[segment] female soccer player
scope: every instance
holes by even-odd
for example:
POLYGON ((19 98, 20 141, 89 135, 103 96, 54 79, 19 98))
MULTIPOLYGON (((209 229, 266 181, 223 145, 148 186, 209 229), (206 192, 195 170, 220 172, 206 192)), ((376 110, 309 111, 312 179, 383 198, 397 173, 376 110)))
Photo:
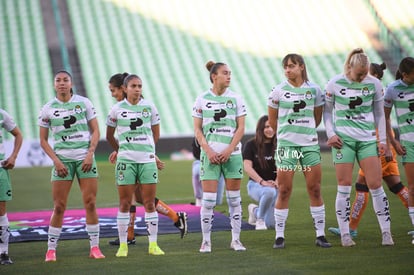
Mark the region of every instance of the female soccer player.
MULTIPOLYGON (((402 161, 406 175, 409 193, 408 206, 408 211, 413 227, 414 225, 414 57, 407 57, 401 60, 396 76, 396 80, 387 87, 385 95, 385 116, 387 120, 387 129, 388 137, 399 155, 402 155, 402 161), (392 134, 392 129, 389 120, 391 111, 393 106, 395 107, 398 126, 400 134, 400 141, 397 141, 392 134)), ((413 237, 412 244, 414 244, 414 231, 409 232, 413 237)))
POLYGON ((56 261, 56 253, 57 243, 60 236, 68 197, 75 175, 78 179, 86 214, 86 230, 89 236, 90 244, 90 257, 97 259, 105 258, 99 248, 99 222, 96 210, 97 179, 98 175, 94 154, 99 138, 99 130, 94 107, 89 99, 78 95, 74 95, 72 91, 72 78, 69 72, 59 71, 54 78, 54 86, 57 96, 42 107, 38 120, 40 128, 40 143, 43 150, 52 160, 54 164, 51 178, 54 207, 48 232, 48 250, 44 261, 56 261), (48 143, 49 129, 54 137, 54 148, 48 143))
POLYGON ((228 65, 218 62, 209 61, 206 65, 212 86, 209 90, 198 96, 193 107, 192 113, 194 125, 195 136, 201 148, 201 170, 200 177, 202 181, 203 194, 200 215, 203 240, 199 252, 204 253, 211 253, 211 230, 216 202, 218 181, 222 172, 225 179, 227 200, 229 205, 230 221, 232 229, 232 239, 230 247, 236 251, 242 251, 247 250, 240 241, 242 214, 240 186, 243 175, 243 167, 240 142, 244 134, 246 109, 244 102, 241 96, 229 89, 231 78, 231 71, 228 65))
POLYGON ((157 109, 153 103, 147 100, 142 97, 142 82, 141 78, 134 74, 130 74, 124 79, 124 83, 126 98, 113 106, 107 118, 107 129, 106 138, 113 148, 117 152, 117 158, 115 171, 116 181, 119 197, 119 209, 117 217, 118 231, 120 245, 116 255, 118 257, 126 257, 128 254, 127 237, 127 233, 129 221, 129 212, 133 196, 137 188, 138 182, 141 184, 141 191, 142 201, 145 211, 145 220, 147 227, 149 243, 148 253, 152 255, 164 255, 164 253, 159 247, 157 243, 158 225, 158 214, 155 207, 156 184, 158 180, 158 172, 155 159, 155 145, 159 138, 160 132, 160 118, 157 109), (118 140, 114 138, 115 130, 117 130, 118 136, 118 140))
POLYGON ((9 227, 9 221, 7 216, 6 203, 12 200, 12 189, 10 177, 8 170, 13 169, 19 152, 23 141, 23 137, 19 128, 16 124, 11 116, 4 110, 0 108, 0 265, 7 265, 13 263, 8 254, 9 236, 10 236, 9 227), (14 136, 14 146, 11 154, 6 158, 3 140, 3 133, 2 128, 9 132, 14 136))
POLYGON ((336 201, 336 214, 340 232, 342 246, 347 247, 356 245, 350 235, 349 223, 350 209, 350 195, 352 187, 352 174, 355 158, 365 175, 367 185, 372 195, 373 205, 382 233, 382 245, 388 246, 394 244, 392 239, 388 198, 381 184, 381 166, 378 155, 387 150, 385 126, 385 119, 383 105, 382 85, 378 79, 368 74, 369 68, 369 59, 361 48, 352 50, 346 60, 344 67, 344 73, 334 76, 328 83, 326 87, 326 101, 324 115, 325 126, 328 139, 328 144, 332 149, 332 156, 334 161, 338 186, 336 201), (379 142, 377 146, 376 129, 378 129, 379 142))
POLYGON ((316 233, 315 245, 324 248, 328 248, 332 245, 325 239, 325 208, 321 192, 321 158, 316 129, 321 120, 324 98, 320 88, 308 80, 306 67, 303 57, 298 54, 287 54, 282 61, 283 68, 287 79, 272 89, 268 99, 269 124, 277 134, 277 147, 275 155, 278 179, 279 191, 274 210, 276 235, 273 247, 277 249, 285 247, 285 226, 289 210, 289 201, 292 190, 293 178, 296 171, 303 172, 310 201, 310 210, 316 233))

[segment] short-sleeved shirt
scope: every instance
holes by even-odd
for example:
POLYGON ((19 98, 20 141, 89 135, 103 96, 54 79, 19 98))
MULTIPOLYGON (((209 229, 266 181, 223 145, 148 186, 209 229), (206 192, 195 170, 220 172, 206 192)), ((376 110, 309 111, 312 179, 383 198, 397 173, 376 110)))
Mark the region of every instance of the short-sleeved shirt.
POLYGON ((49 128, 52 133, 54 141, 54 151, 59 158, 64 161, 72 161, 83 160, 86 156, 89 148, 90 138, 91 137, 88 124, 89 121, 96 118, 96 112, 94 106, 88 98, 74 94, 68 102, 63 102, 55 98, 44 105, 40 112, 38 119, 38 124, 40 127, 49 128))
POLYGON ((160 123, 160 119, 158 111, 154 104, 148 100, 144 99, 140 99, 138 103, 134 105, 124 99, 113 106, 107 118, 106 125, 117 129, 119 144, 119 148, 117 158, 118 162, 135 163, 146 163, 155 162, 155 146, 152 129, 152 126, 160 123))
POLYGON ((396 80, 387 87, 384 99, 384 106, 390 108, 395 105, 395 110, 397 122, 399 128, 400 140, 406 142, 414 142, 414 84, 408 85, 401 80, 396 80))
POLYGON ((9 132, 10 132, 17 126, 13 119, 5 110, 1 109, 0 110, 0 161, 4 160, 5 158, 5 153, 3 132, 2 129, 4 129, 9 132))
MULTIPOLYGON (((210 90, 205 92, 197 98, 193 107, 192 115, 193 117, 202 119, 202 125, 203 133, 210 147, 217 152, 222 152, 231 142, 237 127, 237 118, 247 114, 245 103, 241 96, 227 88, 223 94, 219 96, 215 94, 210 90)), ((239 143, 232 154, 241 154, 241 143, 239 143)))
POLYGON ((381 82, 376 78, 370 75, 366 76, 362 82, 353 82, 347 78, 344 74, 333 76, 326 86, 326 96, 325 101, 334 103, 334 115, 335 133, 343 139, 353 141, 369 141, 376 140, 376 131, 373 108, 374 102, 383 100, 383 90, 381 82))
POLYGON ((277 175, 275 161, 274 157, 275 153, 275 148, 273 148, 272 143, 263 143, 264 149, 264 156, 263 154, 264 159, 267 164, 267 168, 262 168, 259 163, 259 160, 257 152, 257 147, 255 142, 252 138, 244 145, 243 152, 243 159, 252 161, 253 168, 262 179, 267 180, 275 180, 277 175))
POLYGON ((271 108, 278 109, 278 117, 277 138, 279 146, 310 146, 318 144, 318 139, 314 115, 314 108, 324 105, 324 95, 319 86, 310 82, 304 82, 301 87, 294 87, 286 80, 273 88, 268 98, 268 106, 271 108))

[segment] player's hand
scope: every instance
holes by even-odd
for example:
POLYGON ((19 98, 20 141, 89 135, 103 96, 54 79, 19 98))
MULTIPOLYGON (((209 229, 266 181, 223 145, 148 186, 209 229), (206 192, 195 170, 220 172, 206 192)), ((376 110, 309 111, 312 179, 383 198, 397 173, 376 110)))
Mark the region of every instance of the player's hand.
POLYGON ((390 146, 387 146, 387 150, 384 153, 385 159, 388 163, 389 162, 393 160, 393 155, 392 150, 388 147, 390 146))
POLYGON ((10 158, 7 159, 1 163, 1 166, 5 169, 13 169, 15 165, 15 159, 14 159, 10 157, 10 158))
POLYGON ((68 175, 68 170, 66 166, 59 160, 58 160, 54 163, 56 174, 57 172, 57 176, 64 178, 68 175))
POLYGON ((113 151, 109 156, 108 160, 109 160, 110 163, 115 164, 117 159, 117 151, 113 151))
POLYGON ((327 144, 327 145, 336 149, 341 149, 343 144, 343 143, 340 137, 336 135, 332 136, 332 137, 328 139, 327 144))
POLYGON ((90 171, 92 168, 93 163, 93 159, 92 154, 87 154, 87 155, 84 160, 82 164, 81 170, 86 173, 90 171))
POLYGON ((395 140, 392 144, 398 155, 405 155, 406 153, 406 148, 404 146, 403 147, 399 141, 395 140))
POLYGON ((379 151, 379 154, 382 156, 386 156, 386 153, 389 149, 387 145, 388 144, 383 143, 379 143, 378 147, 379 151))
POLYGON ((165 167, 165 163, 158 158, 158 156, 155 156, 157 168, 159 170, 163 170, 165 167))

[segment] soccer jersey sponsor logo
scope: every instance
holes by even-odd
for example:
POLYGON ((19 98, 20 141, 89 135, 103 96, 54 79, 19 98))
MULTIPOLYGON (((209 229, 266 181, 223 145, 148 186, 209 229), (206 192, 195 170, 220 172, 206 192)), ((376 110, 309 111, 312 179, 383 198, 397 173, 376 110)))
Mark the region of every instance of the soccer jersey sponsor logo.
POLYGON ((358 106, 361 105, 363 102, 363 100, 358 96, 354 97, 352 97, 350 98, 349 107, 351 109, 355 109, 357 105, 358 106))
POLYGON ((305 108, 306 106, 306 102, 302 100, 296 100, 298 101, 294 101, 293 111, 296 113, 300 111, 300 110, 305 108))

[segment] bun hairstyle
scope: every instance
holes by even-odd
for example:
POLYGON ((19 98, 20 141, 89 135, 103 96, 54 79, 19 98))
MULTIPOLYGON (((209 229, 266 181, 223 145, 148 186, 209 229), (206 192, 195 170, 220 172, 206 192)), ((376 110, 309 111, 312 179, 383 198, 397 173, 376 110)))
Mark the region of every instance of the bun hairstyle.
POLYGON ((369 69, 370 74, 376 77, 380 80, 382 80, 382 79, 384 72, 382 72, 386 69, 386 65, 384 61, 382 64, 372 63, 370 65, 370 71, 369 69))
POLYGON ((121 87, 124 83, 125 78, 129 75, 127 72, 123 72, 125 73, 119 73, 112 76, 111 77, 108 82, 113 85, 113 86, 117 88, 121 88, 121 87))
POLYGON ((344 71, 347 75, 351 68, 357 65, 362 67, 364 66, 368 66, 369 64, 369 59, 362 48, 357 48, 353 50, 352 50, 348 56, 344 65, 344 71))
POLYGON ((222 66, 226 65, 225 63, 219 62, 216 63, 216 62, 210 60, 210 61, 207 62, 205 66, 210 73, 210 80, 212 84, 213 82, 213 80, 211 76, 213 74, 217 74, 217 70, 222 66))

